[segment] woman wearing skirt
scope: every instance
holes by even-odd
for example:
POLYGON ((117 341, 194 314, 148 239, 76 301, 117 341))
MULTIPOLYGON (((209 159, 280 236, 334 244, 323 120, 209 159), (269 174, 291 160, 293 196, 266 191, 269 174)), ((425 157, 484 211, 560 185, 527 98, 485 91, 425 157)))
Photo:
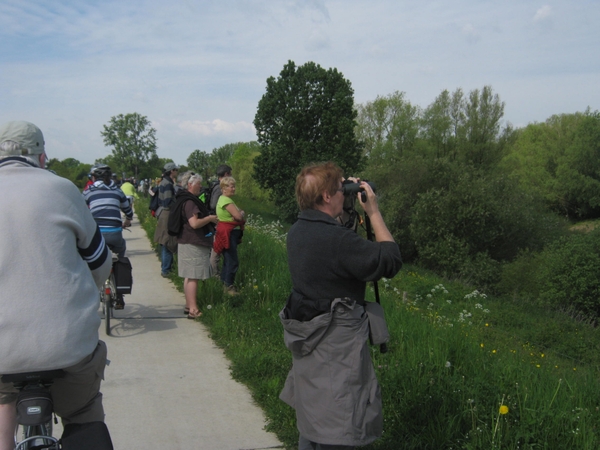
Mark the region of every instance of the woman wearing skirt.
POLYGON ((217 215, 209 215, 208 208, 198 199, 202 186, 202 177, 192 172, 188 172, 183 175, 181 183, 183 189, 176 194, 176 206, 171 209, 181 214, 181 230, 177 238, 178 244, 178 275, 184 279, 184 291, 186 302, 184 313, 187 313, 189 319, 194 319, 202 315, 197 306, 196 298, 197 294, 198 281, 207 279, 211 277, 210 260, 210 254, 213 243, 214 225, 218 222, 217 215))

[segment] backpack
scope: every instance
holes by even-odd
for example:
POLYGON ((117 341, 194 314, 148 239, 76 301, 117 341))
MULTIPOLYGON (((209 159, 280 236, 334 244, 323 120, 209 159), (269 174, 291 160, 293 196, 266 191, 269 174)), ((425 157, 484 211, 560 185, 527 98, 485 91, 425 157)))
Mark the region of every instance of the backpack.
POLYGON ((155 187, 151 189, 154 193, 150 201, 149 206, 150 211, 154 212, 158 209, 159 205, 158 187, 155 187))
MULTIPOLYGON (((204 216, 209 215, 207 207, 198 197, 196 197, 187 191, 181 190, 176 194, 176 198, 174 203, 170 210, 167 225, 167 231, 170 236, 180 236, 181 234, 185 219, 182 216, 183 207, 185 202, 189 200, 193 201, 198 207, 204 216)), ((210 223, 202 227, 206 237, 209 237, 213 235, 215 230, 214 224, 210 223)))
POLYGON ((214 188, 218 183, 219 185, 219 181, 213 181, 208 187, 204 187, 201 189, 199 197, 201 201, 205 204, 208 209, 210 214, 215 214, 215 210, 210 207, 211 203, 211 199, 214 188))

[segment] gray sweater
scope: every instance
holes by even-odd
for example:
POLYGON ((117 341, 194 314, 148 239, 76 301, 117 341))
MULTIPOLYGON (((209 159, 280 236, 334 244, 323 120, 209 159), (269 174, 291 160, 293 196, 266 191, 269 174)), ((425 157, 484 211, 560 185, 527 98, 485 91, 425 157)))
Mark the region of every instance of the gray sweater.
POLYGON ((99 229, 76 186, 68 180, 31 165, 20 157, 0 160, 0 227, 0 349, 0 374, 54 369, 71 366, 90 354, 97 347, 100 319, 98 314, 99 298, 99 286, 109 274, 111 262, 99 229))

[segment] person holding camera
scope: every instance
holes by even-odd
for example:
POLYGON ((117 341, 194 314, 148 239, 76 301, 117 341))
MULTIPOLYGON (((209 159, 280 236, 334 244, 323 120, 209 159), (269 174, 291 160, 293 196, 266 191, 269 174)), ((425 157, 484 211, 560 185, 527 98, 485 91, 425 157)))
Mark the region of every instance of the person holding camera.
POLYGON ((366 194, 366 202, 357 193, 357 200, 369 217, 376 238, 375 243, 365 239, 336 221, 342 214, 345 197, 342 170, 332 162, 305 166, 297 177, 295 191, 300 211, 297 222, 290 229, 287 239, 288 263, 293 286, 292 292, 280 316, 284 329, 285 345, 292 351, 293 363, 280 398, 296 410, 297 426, 300 434, 299 450, 345 450, 369 444, 382 435, 383 424, 381 394, 368 348, 369 324, 365 302, 366 282, 394 276, 402 266, 400 251, 387 227, 379 210, 376 196, 368 182, 358 182, 358 189, 366 194))

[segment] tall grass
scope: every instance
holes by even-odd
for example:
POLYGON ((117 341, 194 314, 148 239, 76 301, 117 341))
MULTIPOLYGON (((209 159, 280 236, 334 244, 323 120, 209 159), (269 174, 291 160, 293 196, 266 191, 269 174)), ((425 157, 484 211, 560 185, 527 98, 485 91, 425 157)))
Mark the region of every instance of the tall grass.
MULTIPOLYGON (((391 335, 388 353, 382 354, 373 346, 372 356, 382 388, 385 421, 383 437, 366 448, 371 450, 398 449, 595 449, 599 447, 600 397, 598 390, 598 352, 581 359, 587 353, 579 347, 598 348, 598 332, 582 324, 576 324, 548 311, 529 310, 514 302, 492 299, 467 286, 448 282, 415 267, 406 267, 392 280, 383 280, 378 284, 391 335), (565 340, 573 345, 559 346, 565 340)), ((231 360, 233 377, 247 385, 268 418, 267 430, 274 431, 287 448, 295 448, 297 437, 294 411, 277 398, 291 365, 291 356, 283 344, 282 329, 278 316, 291 288, 284 243, 283 227, 276 223, 265 223, 251 216, 239 249, 240 267, 236 281, 241 293, 239 297, 223 297, 221 284, 214 280, 206 281, 199 289, 198 304, 204 313, 201 320, 208 327, 213 338, 231 360)), ((153 219, 143 221, 150 231, 153 219)))

